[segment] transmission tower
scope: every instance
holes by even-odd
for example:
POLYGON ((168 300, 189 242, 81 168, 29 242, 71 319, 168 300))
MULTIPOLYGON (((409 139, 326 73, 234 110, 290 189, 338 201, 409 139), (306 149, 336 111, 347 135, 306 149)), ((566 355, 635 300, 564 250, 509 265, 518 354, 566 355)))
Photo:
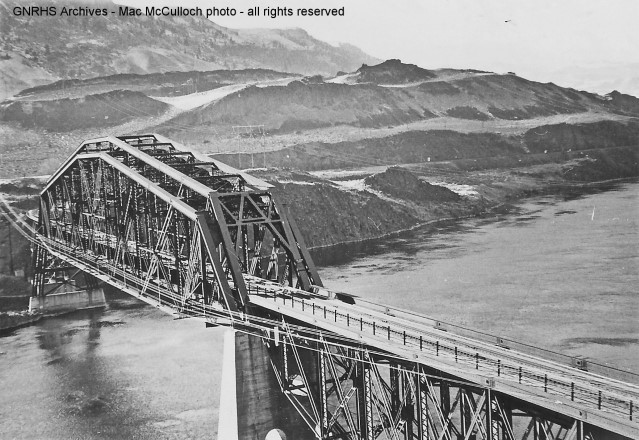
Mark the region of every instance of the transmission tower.
POLYGON ((251 156, 251 168, 255 168, 255 153, 259 153, 261 149, 263 155, 264 167, 266 167, 266 134, 263 123, 258 125, 240 125, 232 126, 233 133, 237 142, 238 166, 241 170, 241 154, 250 152, 251 156))

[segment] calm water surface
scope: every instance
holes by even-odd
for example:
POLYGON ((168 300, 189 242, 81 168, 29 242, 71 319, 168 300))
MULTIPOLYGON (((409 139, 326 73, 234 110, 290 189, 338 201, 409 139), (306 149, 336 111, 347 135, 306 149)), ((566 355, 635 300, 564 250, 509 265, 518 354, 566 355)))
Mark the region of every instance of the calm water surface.
POLYGON ((320 273, 328 286, 456 324, 573 355, 578 354, 599 359, 606 363, 639 373, 639 182, 604 186, 586 193, 582 191, 530 199, 516 207, 513 213, 490 218, 474 219, 423 228, 390 239, 322 251, 316 259, 325 266, 320 273))
MULTIPOLYGON (((392 238, 313 252, 327 286, 415 311, 443 320, 569 353, 589 356, 639 372, 639 183, 625 183, 592 192, 529 199, 510 214, 427 227, 392 238)), ((200 323, 174 319, 125 295, 115 295, 104 311, 80 312, 47 320, 0 337, 0 438, 71 439, 130 438, 149 439, 215 438, 221 374, 222 329, 205 329, 200 323)))

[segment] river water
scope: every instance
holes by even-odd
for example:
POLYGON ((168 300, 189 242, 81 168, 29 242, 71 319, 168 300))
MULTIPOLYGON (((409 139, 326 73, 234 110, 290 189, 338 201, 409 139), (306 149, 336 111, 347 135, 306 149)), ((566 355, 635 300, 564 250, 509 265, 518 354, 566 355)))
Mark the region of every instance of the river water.
MULTIPOLYGON (((639 373, 639 183, 622 183, 576 192, 532 198, 499 215, 423 227, 385 239, 314 251, 314 255, 326 286, 424 314, 437 319, 574 355, 579 354, 639 373)), ((124 438, 151 439, 215 438, 221 374, 222 329, 206 329, 200 323, 174 319, 123 294, 111 295, 107 310, 84 311, 46 320, 0 337, 0 438, 49 439, 76 439, 124 438)))

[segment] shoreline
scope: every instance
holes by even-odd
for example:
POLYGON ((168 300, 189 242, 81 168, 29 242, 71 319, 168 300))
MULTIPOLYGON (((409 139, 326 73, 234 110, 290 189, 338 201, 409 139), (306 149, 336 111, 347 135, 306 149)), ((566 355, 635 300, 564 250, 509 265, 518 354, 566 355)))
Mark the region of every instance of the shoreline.
POLYGON ((31 313, 27 311, 21 312, 0 312, 0 337, 22 327, 29 326, 41 320, 45 315, 38 313, 31 313))
POLYGON ((440 223, 454 221, 458 221, 473 218, 490 218, 495 212, 501 208, 509 205, 513 205, 527 198, 548 194, 556 193, 564 189, 592 188, 601 185, 616 183, 630 183, 639 181, 639 176, 633 177, 626 177, 587 182, 572 182, 568 181, 559 183, 550 182, 537 188, 526 190, 520 195, 513 196, 507 200, 501 201, 491 206, 487 207, 485 211, 479 214, 473 214, 458 216, 433 219, 421 222, 408 228, 404 228, 384 233, 376 236, 359 239, 347 240, 331 244, 319 245, 307 248, 311 251, 327 249, 334 247, 388 238, 423 227, 440 223))

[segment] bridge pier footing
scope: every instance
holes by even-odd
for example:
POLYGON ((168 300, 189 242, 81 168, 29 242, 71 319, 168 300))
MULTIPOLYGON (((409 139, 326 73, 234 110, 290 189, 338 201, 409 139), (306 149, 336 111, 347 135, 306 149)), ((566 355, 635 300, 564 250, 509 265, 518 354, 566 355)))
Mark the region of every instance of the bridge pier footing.
POLYGON ((103 287, 83 290, 64 291, 57 293, 53 293, 41 296, 34 296, 30 298, 29 307, 29 312, 39 312, 44 314, 69 312, 81 309, 104 307, 106 303, 103 287))
POLYGON ((232 330, 225 332, 221 393, 220 398, 218 432, 217 439, 222 440, 264 440, 269 432, 277 429, 284 433, 287 439, 308 440, 316 438, 298 414, 282 391, 272 368, 267 348, 260 337, 232 330))

